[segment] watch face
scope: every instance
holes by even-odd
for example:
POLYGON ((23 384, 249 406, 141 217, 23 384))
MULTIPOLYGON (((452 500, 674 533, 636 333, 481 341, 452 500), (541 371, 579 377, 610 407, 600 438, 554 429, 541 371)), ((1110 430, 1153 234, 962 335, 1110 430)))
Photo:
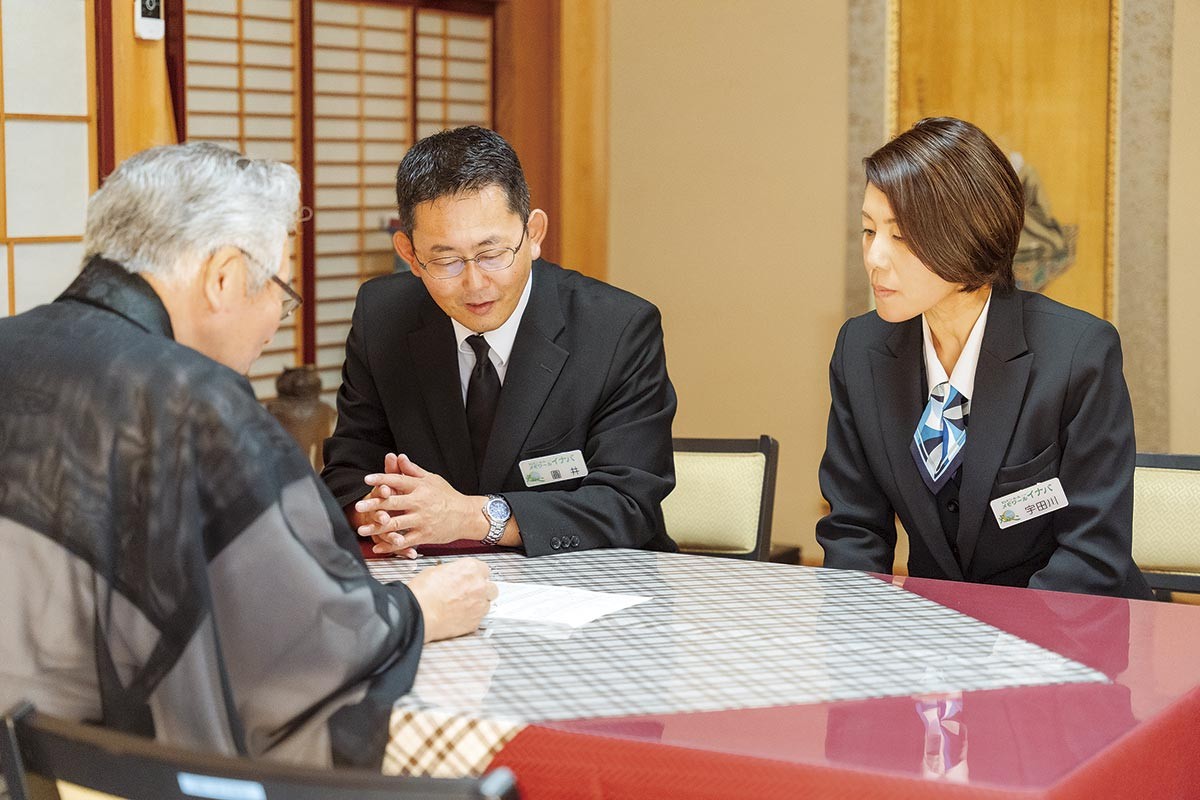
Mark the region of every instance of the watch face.
POLYGON ((509 506, 503 498, 494 498, 489 500, 486 506, 487 513, 489 517, 496 521, 506 521, 512 513, 509 506))

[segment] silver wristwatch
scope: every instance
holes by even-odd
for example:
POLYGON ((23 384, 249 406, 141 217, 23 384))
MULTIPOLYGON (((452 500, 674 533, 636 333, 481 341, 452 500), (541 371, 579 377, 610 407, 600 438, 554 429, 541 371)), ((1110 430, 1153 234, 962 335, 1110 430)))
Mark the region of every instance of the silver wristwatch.
POLYGON ((489 494, 482 510, 485 517, 489 523, 489 531, 480 542, 488 546, 496 545, 502 537, 506 524, 512 515, 510 507, 506 500, 501 495, 489 494))

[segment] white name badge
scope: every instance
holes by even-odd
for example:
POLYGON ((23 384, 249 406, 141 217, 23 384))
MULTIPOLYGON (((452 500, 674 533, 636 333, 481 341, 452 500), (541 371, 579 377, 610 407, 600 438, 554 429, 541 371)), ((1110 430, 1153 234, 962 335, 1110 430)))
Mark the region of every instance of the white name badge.
POLYGON ((582 451, 577 449, 572 451, 520 461, 519 467, 526 486, 531 487, 578 479, 587 475, 588 471, 582 451))
POLYGON ((990 501, 990 505, 1000 528, 1005 529, 1068 506, 1068 501, 1059 479, 1056 477, 990 501))

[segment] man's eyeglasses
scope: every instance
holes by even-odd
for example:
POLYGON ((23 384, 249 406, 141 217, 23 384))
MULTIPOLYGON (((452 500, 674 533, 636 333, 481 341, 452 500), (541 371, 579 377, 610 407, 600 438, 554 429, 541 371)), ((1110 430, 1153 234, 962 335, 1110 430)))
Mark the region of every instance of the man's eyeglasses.
POLYGON ((506 269, 512 265, 518 252, 522 246, 527 233, 527 226, 523 230, 517 246, 510 248, 496 248, 478 252, 473 258, 449 257, 436 258, 423 262, 414 255, 414 259, 421 268, 434 278, 447 279, 456 277, 464 271, 467 262, 473 262, 481 269, 487 271, 498 271, 506 269))
MULTIPOLYGON (((280 320, 283 321, 289 318, 299 307, 302 303, 302 297, 287 283, 281 280, 277 275, 272 273, 270 279, 281 288, 285 295, 282 301, 280 320)), ((242 248, 237 248, 246 260, 256 265, 260 264, 253 256, 242 248)))
POLYGON ((283 281, 276 275, 273 274, 269 277, 284 291, 285 296, 282 302, 280 321, 288 319, 302 304, 302 297, 287 283, 283 281))

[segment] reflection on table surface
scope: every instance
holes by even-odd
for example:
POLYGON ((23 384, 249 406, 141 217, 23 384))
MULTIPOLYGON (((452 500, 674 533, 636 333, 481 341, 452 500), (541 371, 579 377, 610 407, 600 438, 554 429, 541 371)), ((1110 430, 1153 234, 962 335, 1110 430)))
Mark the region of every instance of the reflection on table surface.
MULTIPOLYGON (((413 692, 399 706, 411 717, 426 713, 505 722, 505 743, 527 724, 564 735, 598 735, 627 742, 677 745, 706 752, 814 767, 888 773, 936 782, 1023 789, 1050 786, 1200 686, 1200 644, 1176 635, 1165 649, 1162 633, 1196 629, 1200 608, 917 579, 894 579, 854 572, 637 551, 606 550, 529 559, 510 553, 486 555, 497 580, 542 583, 653 598, 577 629, 497 623, 471 636, 427 646, 413 692), (1188 674, 1164 680, 1164 657, 1188 674)), ((388 560, 370 564, 380 580, 406 579, 429 563, 388 560)), ((504 761, 528 736, 503 750, 504 761)))

